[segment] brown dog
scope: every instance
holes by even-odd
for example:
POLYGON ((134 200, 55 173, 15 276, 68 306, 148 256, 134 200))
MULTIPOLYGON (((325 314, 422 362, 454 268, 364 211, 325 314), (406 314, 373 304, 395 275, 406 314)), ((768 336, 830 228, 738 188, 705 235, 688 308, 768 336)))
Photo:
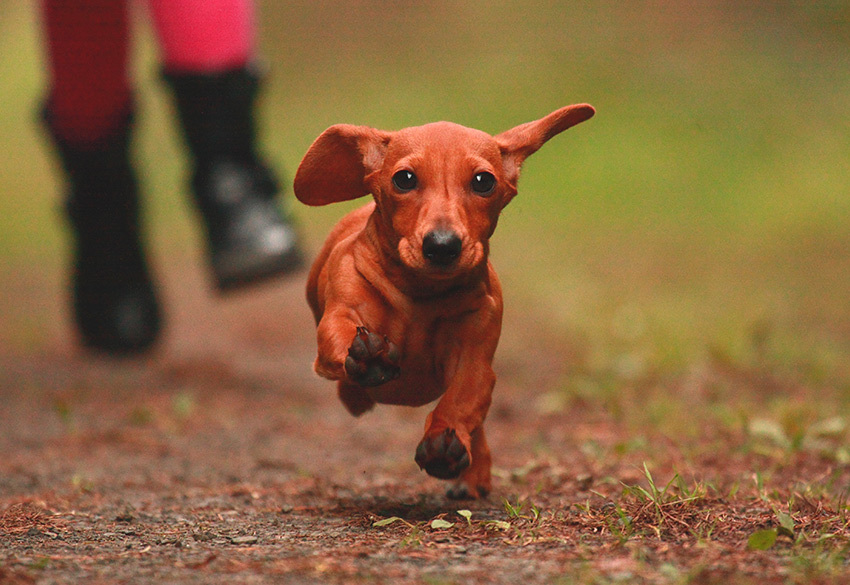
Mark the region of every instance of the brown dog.
POLYGON ((489 242, 502 210, 516 194, 521 163, 555 135, 591 117, 595 110, 585 103, 562 108, 541 119, 514 128, 496 136, 443 121, 390 133, 363 126, 334 125, 321 134, 308 150, 297 171, 294 188, 297 199, 309 205, 321 205, 373 195, 375 201, 345 216, 330 234, 310 272, 306 295, 317 321, 318 353, 314 368, 319 375, 338 382, 339 397, 353 416, 361 415, 377 403, 420 406, 441 398, 427 418, 424 437, 416 450, 415 462, 433 477, 459 480, 449 493, 453 498, 486 496, 491 487, 491 458, 482 426, 491 402, 495 378, 491 364, 501 331, 502 295, 499 282, 488 260, 489 242))

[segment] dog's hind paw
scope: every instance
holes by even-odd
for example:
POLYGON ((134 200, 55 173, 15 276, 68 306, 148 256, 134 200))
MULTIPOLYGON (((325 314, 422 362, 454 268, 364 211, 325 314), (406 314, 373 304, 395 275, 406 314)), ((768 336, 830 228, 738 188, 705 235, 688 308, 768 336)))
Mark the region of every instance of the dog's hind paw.
POLYGON ((470 454, 458 437, 454 429, 446 429, 441 432, 424 438, 417 447, 415 458, 416 463, 430 475, 439 479, 455 479, 470 465, 470 454))
POLYGON ((446 493, 447 498, 454 500, 463 500, 485 498, 489 495, 489 489, 483 486, 471 486, 464 482, 461 481, 447 488, 446 493))
POLYGON ((377 386, 399 377, 400 373, 400 353, 398 347, 386 337, 370 332, 364 327, 358 327, 356 334, 348 350, 348 355, 345 360, 345 370, 349 380, 353 383, 362 386, 377 386))

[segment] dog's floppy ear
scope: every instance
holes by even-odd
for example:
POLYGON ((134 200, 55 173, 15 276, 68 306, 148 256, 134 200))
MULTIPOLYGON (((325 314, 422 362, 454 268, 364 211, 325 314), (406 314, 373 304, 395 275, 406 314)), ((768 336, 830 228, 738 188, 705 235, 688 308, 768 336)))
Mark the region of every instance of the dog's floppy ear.
POLYGON ((517 126, 494 137, 501 149, 505 174, 509 182, 515 187, 523 161, 529 156, 535 152, 548 140, 567 129, 592 117, 596 110, 588 104, 576 104, 559 109, 540 119, 517 126))
POLYGON ((308 150, 298 168, 294 182, 294 191, 297 198, 305 204, 316 206, 359 198, 370 193, 364 181, 365 177, 379 168, 382 164, 391 133, 385 132, 368 127, 342 124, 329 127, 317 138, 308 150))

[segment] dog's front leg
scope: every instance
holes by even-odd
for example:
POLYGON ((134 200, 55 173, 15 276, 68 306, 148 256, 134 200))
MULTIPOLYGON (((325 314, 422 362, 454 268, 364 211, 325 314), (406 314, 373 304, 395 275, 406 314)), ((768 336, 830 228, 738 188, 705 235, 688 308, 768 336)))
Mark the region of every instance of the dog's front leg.
POLYGON ((362 325, 362 321, 354 311, 342 306, 327 309, 318 324, 317 329, 318 352, 314 365, 315 372, 325 378, 332 380, 345 380, 347 376, 345 369, 345 362, 350 346, 358 328, 362 325))
POLYGON ((379 385, 398 377, 400 373, 400 353, 397 346, 386 337, 369 330, 363 325, 362 320, 356 312, 343 306, 326 312, 321 319, 317 329, 318 343, 318 354, 314 366, 315 371, 323 377, 338 381, 338 393, 342 402, 353 415, 358 416, 374 406, 374 402, 363 388, 379 385))
POLYGON ((432 413, 427 417, 424 436, 416 450, 416 461, 428 474, 441 479, 459 479, 458 484, 449 491, 449 495, 456 498, 485 496, 491 489, 490 454, 484 433, 483 423, 490 405, 495 376, 487 363, 487 367, 479 367, 474 375, 468 376, 460 375, 441 399, 432 413))
POLYGON ((451 497, 477 497, 486 495, 491 489, 491 459, 483 428, 483 424, 490 406, 495 377, 491 364, 499 335, 500 314, 494 314, 483 320, 480 315, 470 319, 468 324, 452 335, 456 343, 449 343, 445 374, 447 389, 435 408, 427 417, 424 437, 416 450, 416 461, 428 474, 441 479, 459 479, 458 485, 449 491, 451 497))

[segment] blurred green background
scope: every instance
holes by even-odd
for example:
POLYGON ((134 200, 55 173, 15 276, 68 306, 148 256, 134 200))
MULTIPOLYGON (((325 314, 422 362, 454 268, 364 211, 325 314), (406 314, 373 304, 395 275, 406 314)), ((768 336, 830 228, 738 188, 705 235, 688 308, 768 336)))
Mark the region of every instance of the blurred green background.
MULTIPOLYGON (((362 0, 279 2, 259 2, 261 47, 271 69, 262 106, 264 151, 290 178, 308 145, 325 127, 341 121, 391 129, 444 119, 496 133, 570 103, 590 102, 598 116, 551 141, 525 165, 519 196, 505 212, 493 242, 493 258, 505 285, 508 311, 580 346, 594 361, 625 352, 664 367, 678 368, 713 350, 743 356, 768 335, 777 359, 809 363, 819 375, 846 375, 850 352, 850 31, 850 5, 846 1, 796 2, 444 1, 402 2, 362 0)), ((0 342, 19 348, 41 348, 43 320, 33 300, 34 286, 60 292, 67 246, 58 209, 60 181, 34 114, 45 84, 36 1, 4 0, 0 16, 0 269, 0 342)), ((184 188, 185 164, 164 88, 157 78, 156 52, 143 10, 138 6, 134 62, 140 106, 137 154, 148 198, 148 228, 157 263, 200 257, 199 235, 184 188)), ((312 252, 347 205, 311 210, 291 203, 312 252)))

